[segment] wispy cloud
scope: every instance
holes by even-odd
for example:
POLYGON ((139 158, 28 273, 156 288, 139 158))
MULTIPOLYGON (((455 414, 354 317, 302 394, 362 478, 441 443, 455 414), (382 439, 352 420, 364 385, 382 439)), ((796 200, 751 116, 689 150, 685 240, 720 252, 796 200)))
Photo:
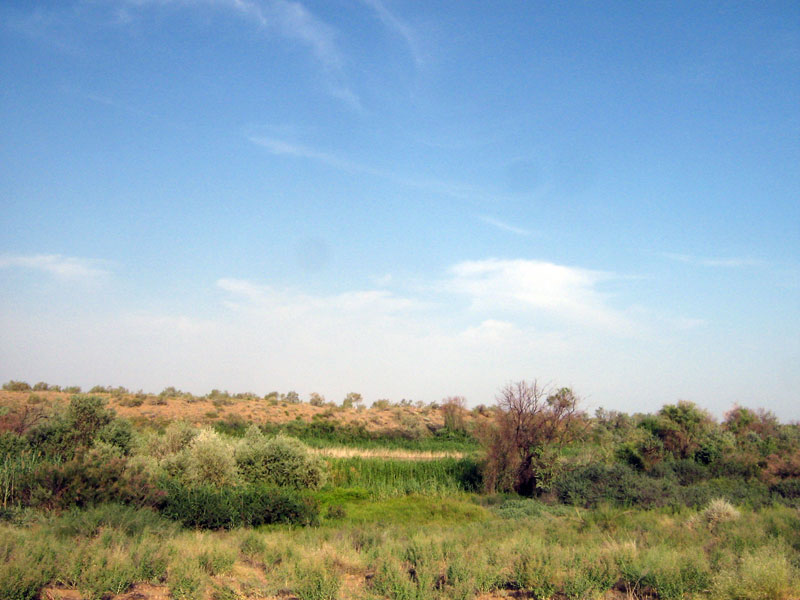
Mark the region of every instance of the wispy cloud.
POLYGON ((629 318, 620 311, 609 306, 607 297, 598 290, 599 283, 618 278, 611 273, 566 266, 543 261, 486 259, 482 260, 461 262, 451 268, 451 278, 446 283, 446 288, 469 297, 475 310, 508 310, 543 311, 566 320, 599 327, 624 334, 633 332, 634 325, 629 318))
POLYGON ((271 154, 278 156, 287 156, 317 161, 341 170, 379 175, 379 171, 349 160, 340 158, 335 155, 300 144, 288 142, 277 138, 258 136, 249 136, 248 141, 265 149, 271 154))
POLYGON ((302 313, 332 311, 337 314, 344 313, 362 314, 366 311, 389 315, 411 310, 418 310, 428 307, 426 303, 416 299, 398 296, 386 290, 356 290, 328 296, 314 296, 291 290, 278 290, 270 286, 262 285, 246 280, 234 278, 221 278, 216 283, 218 288, 228 293, 233 299, 226 304, 232 308, 265 308, 271 311, 302 313))
POLYGON ((699 257, 691 255, 675 253, 662 253, 662 257, 675 261, 704 267, 721 268, 737 268, 763 266, 763 261, 750 258, 717 258, 699 257))
POLYGON ((479 218, 483 222, 501 230, 523 236, 528 236, 532 233, 527 229, 511 225, 502 221, 482 214, 479 218))
POLYGON ((99 260, 54 255, 39 254, 35 255, 6 255, 0 255, 0 268, 18 268, 42 271, 63 280, 94 280, 110 273, 104 266, 108 263, 99 260))
POLYGON ((488 195, 468 185, 432 179, 422 179, 400 176, 393 172, 373 167, 301 144, 291 142, 268 136, 250 135, 246 138, 252 143, 265 149, 270 153, 277 156, 285 156, 316 161, 340 170, 355 173, 362 173, 387 180, 402 185, 445 195, 461 200, 474 200, 488 195))
MULTIPOLYGON (((272 32, 307 49, 322 68, 331 95, 352 107, 361 110, 362 106, 359 98, 346 82, 344 71, 345 57, 337 42, 337 32, 333 27, 321 19, 299 1, 287 0, 120 0, 121 4, 133 10, 147 5, 190 7, 189 8, 207 7, 228 11, 241 17, 266 31, 272 32)), ((117 21, 124 23, 130 20, 130 9, 125 14, 125 18, 117 21)))
POLYGON ((398 17, 387 8, 385 3, 381 0, 361 0, 361 2, 373 10, 384 25, 402 38, 405 42, 417 66, 421 66, 424 61, 420 48, 419 40, 414 30, 404 21, 398 17))

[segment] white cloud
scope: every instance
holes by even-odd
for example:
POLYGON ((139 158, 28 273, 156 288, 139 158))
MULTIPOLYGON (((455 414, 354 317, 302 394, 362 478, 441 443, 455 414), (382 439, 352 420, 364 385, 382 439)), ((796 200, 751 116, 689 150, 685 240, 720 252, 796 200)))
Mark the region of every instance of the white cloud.
POLYGON ((560 265, 544 261, 487 259, 460 263, 451 268, 452 278, 445 284, 447 289, 468 296, 474 310, 506 310, 543 311, 566 320, 599 327, 624 334, 631 334, 635 325, 620 311, 609 306, 607 297, 597 290, 598 284, 617 278, 610 273, 560 265))
MULTIPOLYGON (((615 309, 598 288, 615 274, 530 260, 492 260, 461 262, 451 268, 447 282, 430 282, 418 293, 368 289, 322 294, 235 278, 218 279, 207 305, 183 312, 133 310, 113 305, 111 296, 99 306, 58 305, 59 297, 39 307, 18 303, 0 306, 0 327, 8 342, 0 348, 0 374, 10 378, 89 386, 101 383, 158 391, 171 384, 201 394, 213 388, 259 392, 295 389, 305 396, 314 390, 336 400, 353 390, 371 400, 382 397, 433 401, 449 395, 466 395, 471 404, 491 403, 498 388, 508 381, 535 377, 562 385, 572 385, 595 404, 626 410, 656 410, 661 404, 681 398, 704 400, 713 396, 720 411, 744 394, 760 392, 739 366, 748 360, 769 373, 775 355, 729 343, 721 346, 698 321, 665 320, 642 308, 615 309), (645 335, 619 335, 618 323, 650 326, 653 331, 645 335), (472 308, 453 300, 453 292, 467 298, 472 308), (557 315, 542 328, 538 315, 557 315)), ((789 398, 797 374, 786 367, 786 375, 772 377, 786 387, 781 396, 789 398)), ((403 281, 394 281, 393 288, 403 290, 403 281)))
POLYGON ((60 279, 73 281, 80 280, 95 280, 110 273, 104 266, 108 263, 102 260, 71 257, 56 254, 52 255, 43 254, 31 255, 7 255, 0 255, 0 268, 19 268, 43 271, 60 279))

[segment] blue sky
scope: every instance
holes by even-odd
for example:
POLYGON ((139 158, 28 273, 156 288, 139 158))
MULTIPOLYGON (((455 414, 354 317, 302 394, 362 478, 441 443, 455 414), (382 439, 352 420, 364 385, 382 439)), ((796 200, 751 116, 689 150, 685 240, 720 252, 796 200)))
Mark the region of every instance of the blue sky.
POLYGON ((0 378, 82 385, 108 384, 155 391, 169 385, 203 394, 211 389, 317 392, 336 401, 357 390, 369 401, 382 398, 432 401, 463 394, 471 405, 492 402, 499 386, 522 378, 573 386, 588 407, 648 412, 680 399, 692 400, 720 415, 735 403, 771 409, 784 419, 800 419, 800 9, 796 2, 731 3, 601 3, 224 0, 114 0, 39 2, 27 0, 0 4, 0 328, 0 378))

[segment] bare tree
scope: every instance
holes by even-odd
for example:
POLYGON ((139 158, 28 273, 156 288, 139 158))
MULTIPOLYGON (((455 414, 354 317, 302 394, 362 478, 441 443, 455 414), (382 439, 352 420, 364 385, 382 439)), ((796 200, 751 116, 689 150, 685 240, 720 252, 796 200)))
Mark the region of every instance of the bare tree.
POLYGON ((506 385, 497 396, 498 408, 494 423, 484 429, 481 437, 486 451, 484 481, 488 490, 513 491, 526 495, 530 495, 545 488, 552 478, 557 457, 562 447, 577 437, 585 428, 584 414, 578 410, 579 399, 570 388, 562 388, 552 391, 535 380, 531 383, 521 381, 506 385))

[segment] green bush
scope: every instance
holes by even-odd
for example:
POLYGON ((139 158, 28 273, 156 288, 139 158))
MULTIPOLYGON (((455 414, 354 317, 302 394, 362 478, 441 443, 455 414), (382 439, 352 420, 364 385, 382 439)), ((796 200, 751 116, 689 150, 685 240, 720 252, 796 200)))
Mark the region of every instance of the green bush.
POLYGON ((233 447, 212 430, 203 430, 194 438, 185 452, 185 468, 181 478, 190 485, 215 485, 219 486, 232 485, 238 482, 239 476, 234 455, 233 447))
POLYGON ((800 478, 795 478, 791 479, 787 479, 774 484, 770 489, 781 498, 787 500, 800 500, 800 478))
POLYGON ((26 434, 28 440, 31 446, 50 456, 56 456, 69 459, 74 456, 78 450, 91 447, 100 432, 114 420, 114 412, 106 409, 104 399, 97 397, 76 395, 71 398, 70 403, 65 411, 53 414, 45 421, 30 429, 26 434))
POLYGON ((298 489, 319 489, 326 480, 325 462, 319 457, 311 454, 306 446, 298 440, 281 435, 271 438, 266 437, 253 425, 236 449, 235 459, 240 471, 245 480, 251 483, 262 483, 298 489))
POLYGON ((138 506, 158 506, 163 499, 164 494, 147 475, 140 471, 126 468, 127 464, 124 458, 107 454, 97 448, 77 455, 74 459, 61 463, 43 462, 22 482, 19 494, 23 504, 42 507, 63 509, 75 506, 87 506, 108 502, 116 502, 138 506))
POLYGON ((678 498, 680 503, 693 508, 699 508, 709 504, 714 498, 721 498, 736 505, 760 508, 769 505, 772 501, 772 496, 768 487, 759 481, 734 478, 718 478, 685 487, 679 490, 678 498))
POLYGON ((134 432, 131 422, 126 419, 116 418, 98 431, 97 439, 119 449, 121 453, 126 455, 130 453, 132 447, 134 432))
POLYGON ((627 506, 652 507, 661 506, 672 502, 677 492, 674 482, 667 478, 656 479, 635 471, 627 465, 617 464, 609 466, 593 462, 562 473, 554 480, 553 489, 561 502, 591 508, 603 503, 627 506))
POLYGON ((214 487, 208 486, 188 487, 174 481, 167 481, 162 484, 167 493, 166 501, 162 511, 165 516, 180 522, 189 527, 204 529, 227 529, 237 527, 254 527, 271 523, 291 523, 305 525, 318 523, 319 517, 318 506, 309 499, 289 490, 261 485, 250 485, 238 487, 214 487))
POLYGON ((3 384, 2 389, 5 391, 31 391, 31 386, 27 382, 21 381, 10 380, 9 382, 3 384))

